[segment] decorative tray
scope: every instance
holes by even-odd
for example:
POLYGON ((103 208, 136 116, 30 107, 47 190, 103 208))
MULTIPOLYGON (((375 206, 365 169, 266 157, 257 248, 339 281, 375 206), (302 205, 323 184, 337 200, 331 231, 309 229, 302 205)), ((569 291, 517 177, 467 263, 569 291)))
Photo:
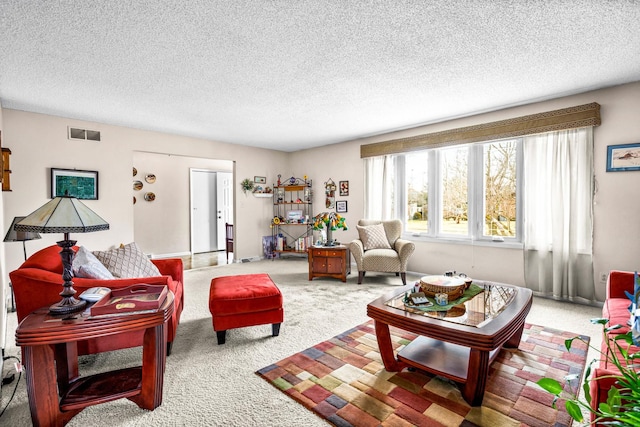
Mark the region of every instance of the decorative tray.
POLYGON ((420 288, 426 295, 433 298, 436 294, 441 293, 447 294, 449 300, 454 300, 462 296, 468 284, 462 278, 449 276, 435 275, 433 276, 423 276, 420 280, 420 288))
POLYGON ((99 316, 105 316, 157 311, 164 302, 168 292, 166 286, 160 285, 137 284, 124 288, 118 289, 114 289, 93 305, 90 309, 90 316, 94 317, 99 316))

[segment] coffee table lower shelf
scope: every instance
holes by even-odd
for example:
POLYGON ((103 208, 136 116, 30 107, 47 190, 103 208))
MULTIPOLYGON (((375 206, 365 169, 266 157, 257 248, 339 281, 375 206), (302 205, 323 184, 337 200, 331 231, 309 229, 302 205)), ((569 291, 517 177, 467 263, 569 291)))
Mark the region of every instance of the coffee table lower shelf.
MULTIPOLYGON (((471 349, 467 347, 430 338, 423 336, 419 336, 400 351, 397 355, 397 360, 409 366, 435 374, 449 379, 458 383, 465 384, 468 378, 468 372, 471 349)), ((498 354, 501 348, 497 348, 489 353, 489 365, 493 361, 498 354)))

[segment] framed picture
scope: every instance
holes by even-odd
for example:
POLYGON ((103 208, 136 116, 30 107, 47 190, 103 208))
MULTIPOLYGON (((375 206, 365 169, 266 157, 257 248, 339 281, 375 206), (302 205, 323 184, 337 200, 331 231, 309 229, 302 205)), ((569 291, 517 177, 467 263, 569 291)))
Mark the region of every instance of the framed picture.
POLYGON ((98 171, 93 171, 51 168, 51 198, 67 195, 80 199, 93 200, 98 200, 98 171))
POLYGON ((254 176, 254 183, 259 184, 266 184, 266 177, 260 176, 254 176))
POLYGON ((347 201, 336 201, 336 212, 341 213, 346 213, 347 211, 347 201))
POLYGON ((349 194, 349 181, 339 181, 339 186, 340 196, 348 196, 349 194))
POLYGON ((607 172, 640 170, 640 143, 631 143, 633 144, 615 145, 611 145, 607 147, 607 165, 606 170, 607 172))

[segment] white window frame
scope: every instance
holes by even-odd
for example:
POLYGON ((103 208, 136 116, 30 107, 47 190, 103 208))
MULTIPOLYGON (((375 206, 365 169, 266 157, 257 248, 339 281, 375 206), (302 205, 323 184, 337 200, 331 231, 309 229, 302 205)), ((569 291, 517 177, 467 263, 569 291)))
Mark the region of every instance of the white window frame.
POLYGON ((399 156, 396 165, 397 202, 398 218, 402 218, 404 225, 403 237, 410 240, 437 242, 448 242, 470 244, 477 244, 506 247, 522 247, 523 225, 523 157, 522 138, 508 138, 508 139, 485 141, 465 145, 469 150, 467 178, 468 234, 464 236, 460 235, 440 233, 442 219, 442 190, 441 171, 439 158, 441 148, 427 149, 428 155, 428 223, 427 232, 410 231, 407 227, 407 217, 406 191, 407 187, 404 156, 409 156, 413 153, 407 153, 399 156), (489 236, 483 235, 484 225, 484 155, 483 151, 484 145, 499 142, 503 140, 513 140, 517 142, 516 153, 516 233, 515 237, 489 236))

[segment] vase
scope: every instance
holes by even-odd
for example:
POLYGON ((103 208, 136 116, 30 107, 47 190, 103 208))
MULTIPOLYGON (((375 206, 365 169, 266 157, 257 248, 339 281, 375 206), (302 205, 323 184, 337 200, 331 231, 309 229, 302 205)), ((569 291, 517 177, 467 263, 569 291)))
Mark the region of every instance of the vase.
POLYGON ((335 244, 332 237, 332 231, 330 227, 328 225, 326 229, 327 231, 327 239, 326 246, 334 246, 335 244))

